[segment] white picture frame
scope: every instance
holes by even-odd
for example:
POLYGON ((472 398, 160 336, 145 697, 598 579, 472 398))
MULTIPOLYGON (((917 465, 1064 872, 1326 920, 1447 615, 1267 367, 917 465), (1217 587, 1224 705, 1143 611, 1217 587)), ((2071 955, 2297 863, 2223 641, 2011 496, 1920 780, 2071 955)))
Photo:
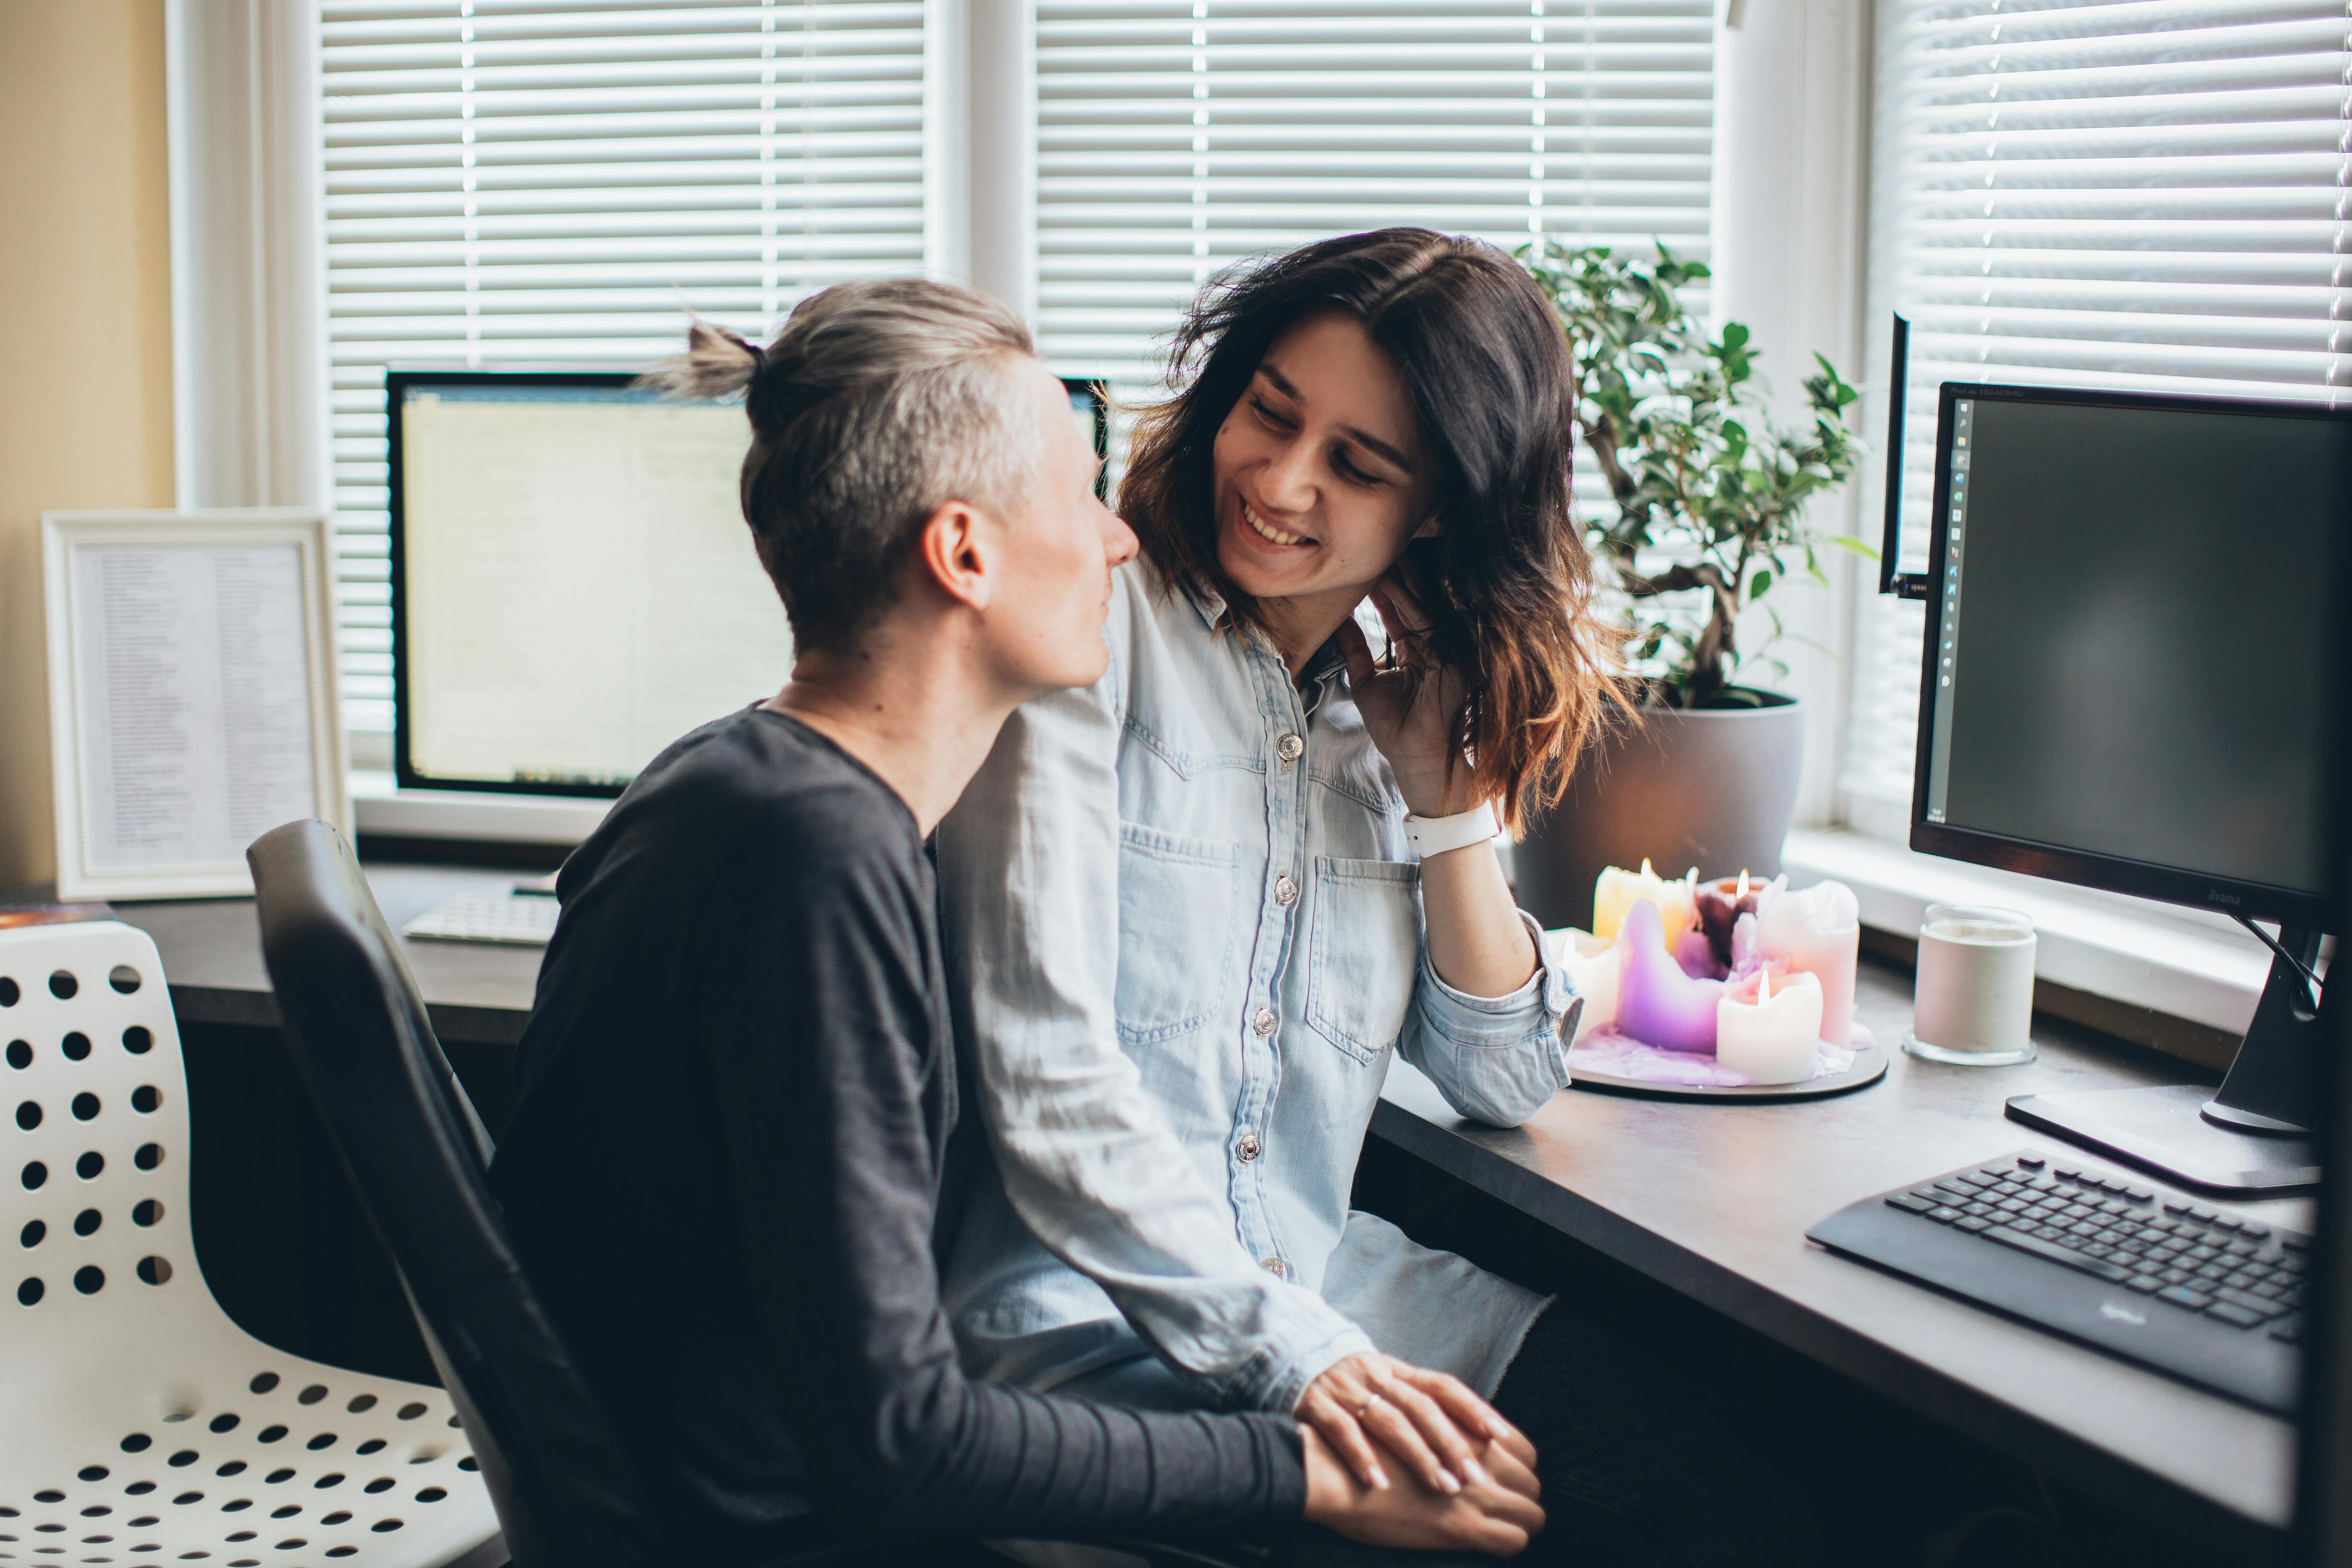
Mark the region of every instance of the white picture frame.
POLYGON ((252 838, 284 821, 312 816, 353 831, 334 632, 333 562, 328 514, 320 509, 263 509, 45 512, 42 526, 58 898, 127 900, 241 896, 253 892, 244 851, 252 838))

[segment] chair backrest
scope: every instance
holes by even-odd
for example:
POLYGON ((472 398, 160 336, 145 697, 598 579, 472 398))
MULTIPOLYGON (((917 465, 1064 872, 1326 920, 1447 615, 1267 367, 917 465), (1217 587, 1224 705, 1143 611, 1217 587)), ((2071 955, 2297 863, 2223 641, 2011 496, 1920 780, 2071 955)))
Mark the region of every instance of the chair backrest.
POLYGON ((249 847, 265 956, 295 1061, 364 1206, 394 1260, 442 1377, 464 1418, 518 1568, 635 1568, 657 1561, 656 1528, 646 1484, 521 1269, 486 1180, 493 1144, 436 1040, 414 980, 344 839, 328 824, 308 819, 275 828, 249 847))
POLYGON ((0 929, 0 1552, 37 1563, 50 1544, 129 1562, 209 1559, 209 1567, 409 1568, 448 1563, 495 1542, 500 1528, 459 1420, 444 1391, 319 1363, 257 1341, 229 1319, 207 1289, 192 1231, 189 1171, 227 1131, 194 1125, 175 1016, 157 947, 146 932, 111 920, 0 929))

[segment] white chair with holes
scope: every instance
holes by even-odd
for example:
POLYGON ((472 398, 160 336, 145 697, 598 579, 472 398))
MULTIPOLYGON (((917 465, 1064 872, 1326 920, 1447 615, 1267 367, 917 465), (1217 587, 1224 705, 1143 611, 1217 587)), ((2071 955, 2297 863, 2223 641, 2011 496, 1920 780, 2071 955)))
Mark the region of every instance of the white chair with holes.
POLYGON ((238 1328, 211 1297, 194 1256, 188 1211, 189 1127, 180 1043, 157 951, 146 933, 115 921, 33 926, 0 932, 0 1564, 202 1563, 207 1568, 436 1568, 467 1558, 503 1564, 492 1505, 448 1396, 441 1389, 346 1372, 274 1350, 238 1328))

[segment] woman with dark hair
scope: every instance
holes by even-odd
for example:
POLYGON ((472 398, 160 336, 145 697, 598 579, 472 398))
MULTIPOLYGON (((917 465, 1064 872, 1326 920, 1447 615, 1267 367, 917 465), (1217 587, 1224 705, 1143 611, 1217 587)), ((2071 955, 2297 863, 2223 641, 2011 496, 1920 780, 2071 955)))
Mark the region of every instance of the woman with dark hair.
POLYGON ((1525 271, 1490 247, 1411 229, 1325 241, 1227 280, 1204 295, 1180 328, 1171 360, 1192 384, 1150 416, 1135 441, 1120 507, 1169 584, 1223 596, 1240 621, 1256 620, 1286 648, 1312 628, 1280 626, 1301 598, 1349 611, 1367 594, 1378 607, 1405 671, 1440 674, 1444 689, 1420 717, 1452 732, 1439 765, 1465 772, 1453 793, 1497 806, 1502 826, 1517 830, 1528 810, 1552 804, 1595 720, 1620 690, 1612 681, 1614 637, 1591 614, 1592 564, 1570 511, 1574 394, 1565 343, 1546 300, 1525 271), (1355 553, 1338 560, 1320 539, 1262 549, 1267 531, 1246 523, 1243 447, 1253 426, 1283 435, 1285 390, 1265 362, 1278 338, 1305 322, 1319 334, 1347 336, 1387 363, 1423 454, 1407 472, 1402 452, 1350 438, 1376 461, 1334 467, 1334 476, 1351 488, 1399 492, 1391 510, 1415 516, 1387 574, 1361 578, 1370 563, 1355 553), (1341 603, 1332 593, 1353 586, 1360 599, 1341 603), (1219 467, 1220 443, 1234 457, 1219 467))
POLYGON ((1352 1174, 1391 1053, 1419 1067, 1463 1115, 1517 1126, 1564 1087, 1577 1001, 1511 898, 1490 839, 1559 794, 1579 749, 1617 694, 1613 642, 1591 613, 1591 568, 1570 510, 1573 381, 1566 343, 1533 279, 1492 247, 1412 228, 1331 239, 1218 279, 1176 333, 1171 399, 1145 416, 1119 500, 1142 554, 1115 575, 1106 678, 1019 710, 939 836, 948 961, 998 1180, 977 1183, 951 1241, 944 1290, 967 1363, 986 1377, 1149 1405, 1254 1407, 1296 1413, 1374 1487, 1393 1476, 1445 1492, 1481 1477, 1465 1436, 1519 1426, 1536 1442, 1552 1522, 1540 1542, 1590 1563, 1748 1562, 1710 1501, 1672 1495, 1709 1401, 1522 1288, 1348 1207, 1352 1174), (1369 598, 1381 647, 1356 617, 1369 598))

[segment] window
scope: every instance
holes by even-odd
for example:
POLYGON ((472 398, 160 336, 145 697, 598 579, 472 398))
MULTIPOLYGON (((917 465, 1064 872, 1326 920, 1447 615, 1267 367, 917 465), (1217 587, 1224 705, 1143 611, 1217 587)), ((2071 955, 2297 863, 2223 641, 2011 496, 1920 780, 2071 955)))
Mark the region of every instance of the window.
POLYGON ((854 275, 919 272, 924 268, 924 0, 806 0, 803 3, 611 5, 538 0, 327 0, 322 16, 328 300, 347 721, 357 730, 389 730, 391 692, 383 369, 388 363, 639 364, 677 348, 684 306, 755 331, 813 289, 854 275))
MULTIPOLYGON (((749 330, 772 323, 809 290, 847 277, 955 268, 924 188, 957 93, 926 102, 927 0, 599 4, 594 0, 324 0, 320 10, 327 279, 347 718, 362 732, 391 726, 383 370, 388 363, 637 364, 674 348, 685 304, 749 330)), ((1712 121, 1712 0, 1037 0, 1041 340, 1055 368, 1136 385, 1146 379, 1153 343, 1211 271, 1239 257, 1338 232, 1412 222, 1517 245, 1538 231, 1706 256, 1712 121)))
MULTIPOLYGON (((2352 46, 2342 0, 2141 0, 2021 5, 1994 0, 1896 0, 1882 8, 1874 144, 1869 297, 1872 363, 1885 364, 1891 311, 1914 323, 1902 450, 1880 458, 1904 464, 1904 563, 1923 566, 1931 498, 1936 387, 1949 379, 2333 400, 2352 395, 2352 226, 2346 208, 2352 46)), ((1898 837, 1908 824, 1923 606, 1867 597, 1858 608, 1843 795, 1853 826, 1898 837)))
POLYGON ((1626 247, 1658 238, 1704 260, 1707 247, 1711 123, 1712 0, 1038 0, 1040 345, 1062 371, 1133 384, 1149 376, 1155 343, 1208 275, 1235 258, 1339 233, 1405 223, 1473 234, 1515 247, 1538 230, 1626 247))

